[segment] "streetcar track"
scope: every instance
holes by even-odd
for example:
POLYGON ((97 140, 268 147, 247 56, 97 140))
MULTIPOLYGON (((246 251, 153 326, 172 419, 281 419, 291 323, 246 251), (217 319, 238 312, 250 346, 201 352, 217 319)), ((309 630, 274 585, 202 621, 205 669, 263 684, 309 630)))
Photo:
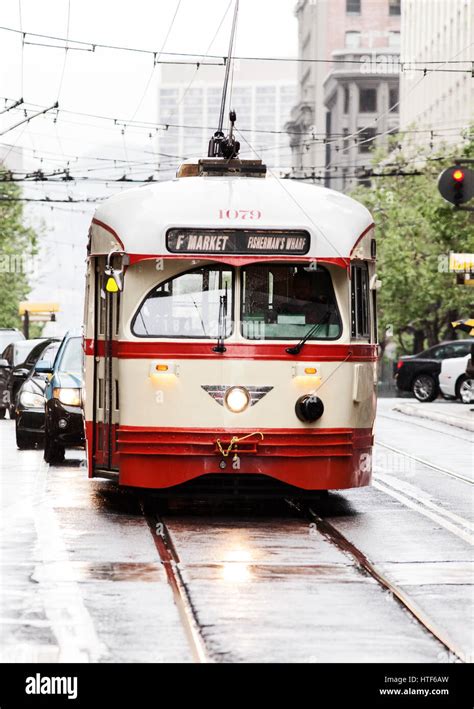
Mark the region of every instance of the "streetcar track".
POLYGON ((374 565, 363 552, 359 549, 328 521, 321 518, 309 507, 303 507, 291 500, 286 501, 300 512, 306 513, 315 524, 318 530, 328 541, 345 554, 350 556, 356 563, 360 569, 372 578, 386 591, 390 592, 393 598, 428 632, 461 662, 465 662, 465 655, 448 636, 437 628, 435 624, 408 595, 381 572, 374 565))
MULTIPOLYGON (((465 442, 472 443, 472 438, 457 435, 448 431, 441 430, 440 428, 435 428, 422 424, 417 421, 410 420, 406 420, 406 415, 400 414, 400 418, 377 412, 376 418, 383 418, 400 423, 410 425, 414 424, 418 427, 429 431, 433 433, 438 433, 442 435, 461 440, 465 442)), ((433 420, 433 423, 443 426, 442 422, 433 420)), ((446 426, 451 425, 449 424, 443 424, 446 426)))
POLYGON ((436 465, 430 462, 425 460, 387 444, 376 440, 375 445, 377 446, 381 446, 404 457, 409 458, 425 466, 443 474, 459 480, 470 485, 474 485, 474 480, 462 475, 436 465))
POLYGON ((182 577, 179 567, 179 557, 173 543, 169 532, 164 522, 156 513, 151 511, 141 500, 142 511, 151 533, 169 584, 172 590, 175 604, 195 662, 205 664, 213 661, 206 646, 198 619, 187 588, 182 577))

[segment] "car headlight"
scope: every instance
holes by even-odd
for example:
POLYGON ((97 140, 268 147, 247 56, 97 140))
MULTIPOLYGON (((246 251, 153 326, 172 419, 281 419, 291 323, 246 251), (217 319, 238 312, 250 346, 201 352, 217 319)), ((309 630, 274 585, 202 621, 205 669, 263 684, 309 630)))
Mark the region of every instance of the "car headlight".
POLYGON ((53 397, 59 400, 63 405, 77 406, 81 406, 81 392, 80 388, 55 388, 53 391, 53 397))
POLYGON ((248 406, 250 402, 250 396, 248 391, 243 387, 234 386, 228 389, 225 395, 225 399, 224 399, 226 407, 231 411, 235 413, 239 413, 245 410, 248 406))
POLYGON ((26 408, 44 408, 44 398, 42 395, 27 391, 23 391, 20 395, 20 404, 26 408))

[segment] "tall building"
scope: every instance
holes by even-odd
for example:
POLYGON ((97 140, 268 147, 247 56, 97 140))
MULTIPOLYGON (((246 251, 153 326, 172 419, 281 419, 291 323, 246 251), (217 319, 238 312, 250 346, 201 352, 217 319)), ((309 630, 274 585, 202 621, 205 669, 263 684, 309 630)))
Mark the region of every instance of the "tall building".
MULTIPOLYGON (((261 157, 268 166, 278 171, 291 165, 291 154, 288 137, 284 128, 296 99, 296 66, 290 62, 247 62, 242 60, 235 63, 232 83, 232 102, 226 109, 224 127, 227 131, 229 107, 235 109, 237 116, 237 138, 241 144, 241 157, 261 157)), ((224 68, 203 65, 197 71, 195 66, 184 65, 180 66, 162 66, 158 100, 158 122, 168 125, 167 129, 158 131, 158 151, 160 155, 160 176, 166 180, 174 176, 177 168, 184 158, 207 157, 208 142, 217 127, 221 101, 224 68)))
POLYGON ((474 0, 402 0, 402 41, 401 62, 440 62, 434 66, 448 71, 432 72, 423 77, 419 72, 403 72, 401 79, 401 106, 400 121, 402 130, 415 126, 418 130, 427 129, 426 133, 417 134, 417 140, 438 144, 443 141, 450 143, 459 143, 462 129, 474 121, 474 82, 472 78, 473 36, 474 30, 474 0), (462 62, 454 64, 446 64, 447 61, 462 62))
POLYGON ((364 166, 370 165, 370 151, 385 142, 389 134, 398 128, 400 25, 400 0, 298 0, 295 10, 299 29, 299 69, 298 81, 299 97, 287 126, 292 148, 292 160, 295 176, 318 180, 335 189, 347 190, 362 178, 364 166))

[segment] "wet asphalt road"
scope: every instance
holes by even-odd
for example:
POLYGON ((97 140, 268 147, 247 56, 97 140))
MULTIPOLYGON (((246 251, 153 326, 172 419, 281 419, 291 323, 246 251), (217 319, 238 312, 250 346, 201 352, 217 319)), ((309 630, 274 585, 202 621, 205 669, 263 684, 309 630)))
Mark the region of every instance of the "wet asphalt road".
MULTIPOLYGON (((194 654, 138 498, 101 481, 88 481, 81 451, 69 451, 65 465, 53 468, 43 463, 41 450, 19 451, 15 447, 13 421, 0 421, 0 467, 1 661, 193 662, 194 654)), ((358 568, 353 559, 324 537, 309 519, 296 513, 284 503, 260 504, 239 509, 180 507, 162 517, 177 553, 179 570, 209 661, 396 662, 451 662, 456 658, 372 578, 358 568)), ((328 499, 314 505, 316 511, 368 557, 373 564, 409 598, 463 660, 473 661, 473 561, 472 434, 465 430, 393 412, 394 399, 379 401, 374 487, 331 494, 328 499)))

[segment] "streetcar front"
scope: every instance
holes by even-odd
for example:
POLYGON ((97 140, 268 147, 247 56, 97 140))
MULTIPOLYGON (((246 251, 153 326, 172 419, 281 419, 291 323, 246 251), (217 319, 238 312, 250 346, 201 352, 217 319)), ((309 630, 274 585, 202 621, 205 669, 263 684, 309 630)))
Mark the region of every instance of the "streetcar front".
POLYGON ((237 169, 217 175, 201 161, 199 174, 125 193, 112 199, 98 210, 91 229, 86 318, 86 421, 89 474, 116 478, 122 486, 173 489, 200 478, 210 491, 227 479, 251 485, 272 480, 304 490, 340 489, 370 484, 372 429, 375 413, 376 351, 376 303, 375 243, 371 218, 361 204, 325 188, 287 183, 237 169))

